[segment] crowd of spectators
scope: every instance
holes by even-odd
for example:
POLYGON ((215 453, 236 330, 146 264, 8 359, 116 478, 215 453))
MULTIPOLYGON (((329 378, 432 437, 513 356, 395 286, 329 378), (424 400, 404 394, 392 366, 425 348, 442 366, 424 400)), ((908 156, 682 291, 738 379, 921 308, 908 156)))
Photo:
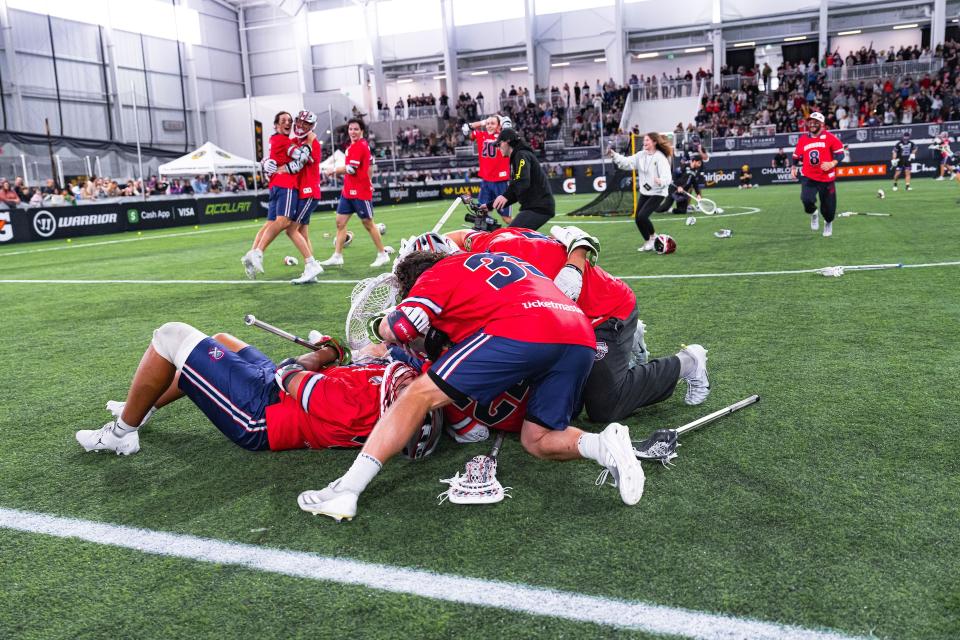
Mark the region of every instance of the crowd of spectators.
MULTIPOLYGON (((47 179, 42 186, 27 187, 22 177, 16 177, 13 183, 0 177, 0 201, 9 207, 22 206, 47 206, 68 205, 124 197, 142 197, 144 193, 143 183, 139 180, 129 179, 121 181, 104 177, 93 176, 86 179, 73 179, 63 188, 59 187, 53 179, 47 179)), ((252 189, 252 177, 239 174, 229 174, 223 180, 217 176, 203 175, 188 179, 175 179, 168 181, 153 174, 146 182, 146 196, 235 193, 252 189)))

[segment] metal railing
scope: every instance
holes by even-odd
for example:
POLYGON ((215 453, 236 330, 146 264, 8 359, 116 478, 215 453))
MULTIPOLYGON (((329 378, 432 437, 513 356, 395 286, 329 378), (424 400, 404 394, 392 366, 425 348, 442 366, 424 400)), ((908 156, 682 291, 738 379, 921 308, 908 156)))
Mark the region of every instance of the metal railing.
POLYGON ((631 91, 631 100, 636 101, 690 97, 697 95, 698 87, 698 82, 695 78, 690 80, 682 79, 667 80, 665 81, 654 78, 649 82, 630 85, 631 91))
POLYGON ((904 76, 921 76, 928 73, 932 75, 939 71, 944 65, 942 58, 934 58, 927 60, 920 60, 881 62, 876 64, 854 65, 835 67, 829 67, 825 70, 827 82, 855 81, 880 78, 900 78, 904 76))

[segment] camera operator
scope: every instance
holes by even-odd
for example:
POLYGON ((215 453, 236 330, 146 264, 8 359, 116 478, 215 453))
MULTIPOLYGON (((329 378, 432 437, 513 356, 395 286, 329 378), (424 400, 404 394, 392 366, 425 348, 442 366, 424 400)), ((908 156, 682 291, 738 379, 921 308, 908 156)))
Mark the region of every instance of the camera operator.
POLYGON ((537 160, 533 151, 514 129, 503 129, 497 139, 501 155, 510 157, 510 183, 503 195, 497 197, 491 205, 498 211, 516 202, 520 204, 520 211, 512 220, 510 227, 521 227, 534 230, 539 228, 555 215, 555 203, 546 174, 537 160))

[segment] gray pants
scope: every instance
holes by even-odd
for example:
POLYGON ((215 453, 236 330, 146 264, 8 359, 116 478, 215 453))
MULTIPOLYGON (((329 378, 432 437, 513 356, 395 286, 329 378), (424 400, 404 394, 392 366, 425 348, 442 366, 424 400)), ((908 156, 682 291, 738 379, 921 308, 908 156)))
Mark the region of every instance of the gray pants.
POLYGON ((634 335, 638 321, 638 312, 635 308, 626 320, 610 319, 595 329, 598 351, 591 371, 583 389, 582 401, 589 419, 596 422, 607 422, 625 419, 640 408, 669 398, 673 393, 679 378, 681 361, 675 356, 660 358, 630 368, 629 363, 634 335))

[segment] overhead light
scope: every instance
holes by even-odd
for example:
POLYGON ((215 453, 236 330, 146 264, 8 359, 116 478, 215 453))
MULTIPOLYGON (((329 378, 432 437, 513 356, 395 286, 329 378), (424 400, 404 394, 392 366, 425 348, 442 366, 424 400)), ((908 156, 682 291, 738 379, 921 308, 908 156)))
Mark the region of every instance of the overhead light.
POLYGON ((793 42, 806 40, 807 36, 794 36, 792 37, 788 37, 784 38, 784 42, 793 42))
POLYGON ((756 43, 751 41, 752 42, 745 42, 735 43, 733 46, 738 48, 743 47, 752 47, 756 46, 756 43))
POLYGON ((837 35, 839 36, 854 35, 862 33, 862 30, 858 29, 853 29, 855 30, 844 31, 838 32, 837 35))
POLYGON ((593 61, 596 63, 602 63, 606 62, 607 59, 604 57, 598 57, 600 58, 595 58, 593 61))
POLYGON ((436 75, 432 77, 435 80, 441 80, 446 79, 446 75, 436 75))
POLYGON ((528 66, 519 66, 515 67, 510 67, 510 71, 515 72, 522 71, 526 71, 528 70, 528 66))
POLYGON ((706 47, 700 46, 702 47, 696 47, 684 49, 684 53, 695 53, 702 52, 706 51, 706 47))
POLYGON ((570 66, 570 62, 559 62, 557 63, 553 63, 552 62, 551 67, 565 67, 570 66))
POLYGON ((914 23, 910 24, 898 25, 893 26, 893 30, 909 29, 914 28, 918 28, 920 24, 914 23))
POLYGON ((488 75, 490 71, 484 70, 483 71, 479 71, 471 72, 470 76, 481 76, 488 75))
POLYGON ((643 59, 654 58, 659 56, 659 52, 651 52, 647 53, 644 53, 638 54, 637 53, 635 57, 638 59, 643 59))
POLYGON ((955 18, 951 20, 952 23, 956 23, 960 22, 960 19, 956 18, 955 18))
POLYGON ((398 79, 396 84, 403 84, 412 83, 415 81, 411 78, 406 78, 402 79, 398 79))

